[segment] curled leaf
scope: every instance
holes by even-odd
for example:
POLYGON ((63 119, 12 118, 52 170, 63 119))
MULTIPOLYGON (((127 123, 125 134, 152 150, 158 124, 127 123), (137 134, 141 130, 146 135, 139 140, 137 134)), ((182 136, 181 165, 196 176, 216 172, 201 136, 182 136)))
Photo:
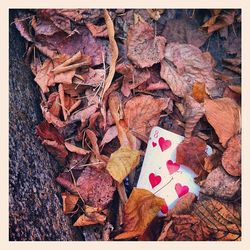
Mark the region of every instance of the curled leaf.
POLYGON ((105 8, 104 10, 104 18, 106 23, 111 50, 111 59, 109 71, 107 78, 105 79, 104 86, 102 93, 102 98, 103 98, 105 93, 110 86, 112 82, 113 77, 115 73, 115 69, 116 63, 118 56, 118 47, 115 38, 114 39, 115 34, 114 25, 112 20, 107 10, 105 8))
POLYGON ((110 158, 107 165, 107 169, 110 174, 114 179, 120 183, 121 183, 126 176, 138 165, 140 158, 140 152, 137 150, 133 150, 128 146, 121 146, 118 150, 113 153, 110 158))
POLYGON ((204 103, 205 110, 205 114, 208 121, 213 127, 215 131, 219 138, 221 144, 225 147, 229 139, 235 135, 238 134, 241 128, 240 121, 241 118, 240 113, 240 108, 237 103, 233 100, 229 98, 218 98, 220 99, 211 100, 207 99, 204 103))
POLYGON ((89 151, 84 149, 76 146, 67 142, 65 142, 65 145, 67 149, 71 152, 76 153, 81 155, 85 155, 91 152, 89 151))
POLYGON ((205 112, 204 105, 198 102, 193 98, 191 96, 187 95, 185 99, 185 111, 184 115, 185 123, 185 136, 186 138, 190 138, 192 136, 192 132, 198 122, 205 112))
POLYGON ((64 192, 60 195, 62 195, 63 205, 63 210, 64 214, 68 214, 72 212, 75 207, 77 202, 78 202, 79 198, 78 196, 70 194, 71 193, 64 192))
POLYGON ((164 199, 158 197, 153 194, 147 190, 144 189, 134 188, 130 196, 128 201, 125 206, 124 217, 124 224, 123 231, 125 231, 114 238, 117 239, 127 239, 139 236, 143 234, 149 224, 154 218, 160 210, 160 207, 165 204, 164 199))
POLYGON ((110 127, 106 132, 105 135, 104 135, 100 145, 101 146, 105 145, 105 144, 110 142, 111 141, 115 138, 116 138, 118 134, 117 131, 117 127, 115 126, 110 127))

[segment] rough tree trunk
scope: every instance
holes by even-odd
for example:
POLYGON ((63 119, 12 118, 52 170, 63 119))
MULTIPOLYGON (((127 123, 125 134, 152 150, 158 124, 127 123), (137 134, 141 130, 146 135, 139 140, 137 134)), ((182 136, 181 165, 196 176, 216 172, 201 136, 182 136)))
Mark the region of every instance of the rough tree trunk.
MULTIPOLYGON (((34 133, 36 125, 42 120, 42 116, 39 105, 40 101, 38 88, 32 79, 34 78, 28 65, 24 64, 23 57, 25 50, 25 41, 21 37, 14 24, 10 25, 9 41, 10 45, 9 52, 10 59, 9 78, 9 240, 81 240, 81 233, 72 227, 72 223, 69 217, 63 216, 60 199, 61 199, 59 186, 55 182, 55 177, 59 174, 60 168, 56 161, 52 158, 41 144, 34 133)), ((10 10, 10 24, 17 15, 17 10, 10 10)))

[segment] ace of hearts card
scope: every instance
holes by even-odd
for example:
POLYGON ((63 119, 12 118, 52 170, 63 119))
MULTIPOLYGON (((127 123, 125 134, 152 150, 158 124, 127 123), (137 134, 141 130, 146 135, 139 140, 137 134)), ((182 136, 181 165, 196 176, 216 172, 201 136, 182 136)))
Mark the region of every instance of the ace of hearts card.
MULTIPOLYGON (((194 178, 197 175, 187 166, 181 165, 176 163, 176 147, 183 141, 184 137, 156 126, 151 131, 145 156, 137 185, 138 188, 146 189, 158 196, 165 199, 166 203, 166 206, 162 207, 160 215, 162 215, 174 207, 179 198, 189 192, 191 192, 198 196, 201 187, 194 182, 194 178)), ((212 150, 210 146, 207 146, 206 151, 208 155, 212 155, 212 150)))

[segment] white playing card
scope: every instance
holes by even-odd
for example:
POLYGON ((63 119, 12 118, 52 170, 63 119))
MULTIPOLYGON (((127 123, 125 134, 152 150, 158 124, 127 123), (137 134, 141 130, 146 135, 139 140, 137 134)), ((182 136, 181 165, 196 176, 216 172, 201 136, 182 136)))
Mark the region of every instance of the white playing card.
MULTIPOLYGON (((192 192, 198 196, 201 187, 194 183, 194 178, 196 175, 191 169, 183 165, 176 164, 176 148, 182 141, 184 137, 158 127, 154 127, 151 132, 143 164, 137 186, 139 188, 147 189, 158 196, 165 199, 168 208, 162 208, 163 212, 173 208, 180 197, 184 195, 188 192, 192 192)), ((208 155, 212 155, 212 148, 208 145, 206 151, 208 155)), ((163 215, 161 212, 159 215, 163 215)))

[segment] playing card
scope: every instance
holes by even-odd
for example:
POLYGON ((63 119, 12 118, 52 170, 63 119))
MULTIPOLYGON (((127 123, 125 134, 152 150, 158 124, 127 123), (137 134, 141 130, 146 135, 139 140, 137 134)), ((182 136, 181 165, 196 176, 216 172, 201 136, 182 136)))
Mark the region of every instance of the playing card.
MULTIPOLYGON (((184 137, 158 127, 154 127, 151 132, 143 164, 137 186, 139 188, 147 189, 156 195, 165 199, 167 205, 161 208, 162 212, 165 213, 174 207, 179 198, 189 192, 192 192, 198 196, 200 188, 194 181, 194 177, 197 175, 187 166, 181 165, 176 163, 176 148, 182 141, 184 137)), ((212 148, 208 145, 206 151, 208 155, 212 155, 212 148)))

